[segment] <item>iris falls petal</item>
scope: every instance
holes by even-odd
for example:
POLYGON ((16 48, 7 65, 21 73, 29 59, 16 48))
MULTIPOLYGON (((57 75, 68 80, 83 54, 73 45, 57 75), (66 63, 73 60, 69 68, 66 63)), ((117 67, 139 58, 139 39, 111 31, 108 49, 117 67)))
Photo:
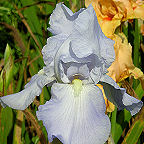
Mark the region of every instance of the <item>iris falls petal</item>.
POLYGON ((43 87, 48 84, 52 82, 53 80, 54 82, 54 78, 50 77, 49 77, 44 73, 43 68, 40 72, 32 77, 30 82, 25 85, 25 89, 17 93, 6 96, 0 98, 0 101, 3 107, 9 106, 10 107, 14 109, 23 110, 27 108, 33 101, 35 97, 40 95, 41 92, 43 87))
POLYGON ((48 137, 50 142, 52 141, 54 137, 57 137, 62 143, 67 144, 88 144, 86 143, 93 144, 101 144, 105 142, 108 138, 110 131, 110 123, 109 119, 107 115, 105 115, 105 110, 106 108, 104 102, 104 98, 103 98, 101 90, 97 87, 91 84, 86 85, 80 84, 80 80, 76 80, 78 84, 63 84, 55 83, 52 87, 52 97, 50 101, 46 102, 46 104, 39 106, 39 110, 37 111, 37 115, 38 119, 43 121, 43 123, 46 128, 48 133, 48 137))
POLYGON ((127 94, 125 89, 124 88, 120 88, 114 80, 107 75, 104 75, 102 78, 101 76, 100 83, 103 87, 105 92, 105 94, 109 101, 110 101, 117 106, 120 110, 125 108, 132 113, 131 114, 131 115, 135 115, 140 110, 143 105, 143 102, 127 94))

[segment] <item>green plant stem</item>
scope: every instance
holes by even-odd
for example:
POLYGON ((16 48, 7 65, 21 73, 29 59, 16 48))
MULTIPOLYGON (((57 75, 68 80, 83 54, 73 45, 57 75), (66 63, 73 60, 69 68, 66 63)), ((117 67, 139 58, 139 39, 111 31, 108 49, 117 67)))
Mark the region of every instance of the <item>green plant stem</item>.
MULTIPOLYGON (((139 65, 139 55, 140 41, 140 34, 138 25, 138 21, 136 18, 135 22, 135 26, 134 37, 134 42, 133 57, 133 62, 136 67, 140 66, 139 65)), ((138 84, 138 80, 134 80, 134 83, 133 86, 135 90, 138 84)))

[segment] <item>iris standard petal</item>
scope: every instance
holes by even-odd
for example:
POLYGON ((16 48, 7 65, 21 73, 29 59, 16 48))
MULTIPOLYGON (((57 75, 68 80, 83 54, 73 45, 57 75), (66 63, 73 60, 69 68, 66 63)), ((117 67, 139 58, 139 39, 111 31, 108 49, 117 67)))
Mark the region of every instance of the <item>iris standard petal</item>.
POLYGON ((84 9, 84 8, 81 9, 77 12, 73 14, 73 12, 67 7, 63 4, 61 3, 59 3, 57 4, 55 9, 50 17, 50 23, 49 21, 50 26, 51 27, 47 29, 51 32, 53 33, 51 34, 57 35, 55 34, 59 34, 61 33, 67 36, 73 31, 73 22, 84 9))
POLYGON ((55 56, 54 63, 54 67, 55 65, 54 69, 56 77, 59 82, 63 82, 65 83, 69 82, 68 79, 67 75, 66 77, 66 71, 65 73, 66 69, 65 71, 63 64, 66 63, 75 63, 73 62, 77 63, 78 61, 72 56, 70 50, 69 52, 70 45, 70 41, 71 43, 72 38, 70 35, 63 43, 59 49, 58 50, 55 56))
POLYGON ((132 97, 125 92, 127 91, 123 88, 120 88, 114 80, 107 75, 103 75, 105 76, 102 76, 100 80, 100 84, 103 85, 104 90, 105 94, 109 101, 110 101, 117 106, 120 110, 125 108, 132 113, 131 114, 131 115, 135 115, 140 110, 143 105, 143 102, 133 97, 132 97))
POLYGON ((64 41, 64 42, 61 46, 57 52, 55 56, 54 64, 55 68, 54 66, 55 72, 55 74, 58 81, 63 81, 61 80, 64 75, 65 75, 64 72, 62 65, 62 60, 63 62, 67 61, 66 62, 70 61, 74 61, 76 60, 72 58, 69 53, 69 48, 70 40, 71 40, 69 37, 68 39, 64 41))
MULTIPOLYGON (((56 23, 57 27, 61 26, 62 28, 67 29, 64 27, 72 25, 70 26, 73 27, 68 29, 72 29, 70 33, 66 32, 62 33, 62 32, 54 37, 47 39, 51 42, 53 40, 52 44, 49 43, 44 47, 43 52, 45 64, 48 64, 52 62, 53 63, 51 64, 55 66, 55 70, 56 78, 57 78, 59 82, 65 82, 65 83, 69 82, 66 73, 64 72, 63 63, 80 63, 87 64, 87 66, 89 70, 89 72, 93 69, 95 68, 97 73, 99 72, 100 77, 101 73, 105 73, 111 62, 109 55, 113 57, 112 52, 114 52, 113 43, 110 39, 106 38, 102 32, 97 20, 97 18, 92 6, 90 6, 86 9, 83 9, 78 12, 74 14, 71 13, 70 10, 63 5, 62 4, 58 4, 51 17, 51 21, 58 22, 56 23), (104 57, 101 53, 102 51, 107 50, 106 45, 108 44, 109 46, 108 50, 109 49, 104 57), (61 13, 62 17, 60 21, 59 19, 53 16, 57 14, 55 13, 61 13), (60 38, 59 37, 60 34, 63 38, 60 43, 60 40, 56 37, 60 38), (64 25, 65 20, 69 22, 70 20, 71 24, 65 23, 64 25), (103 41, 105 45, 102 43, 103 41), (106 60, 109 59, 110 61, 106 60), (62 18, 66 19, 64 20, 62 18), (54 59, 54 64, 53 62, 54 59)), ((99 81, 99 77, 98 76, 97 81, 99 81)), ((53 26, 51 22, 51 27, 53 26)))
POLYGON ((70 77, 76 74, 77 73, 79 73, 78 67, 74 66, 70 66, 67 70, 67 72, 66 72, 68 77, 70 77))
POLYGON ((115 58, 114 43, 114 41, 108 38, 104 35, 102 31, 100 31, 99 38, 100 49, 100 53, 104 61, 105 65, 104 65, 106 70, 107 69, 108 69, 113 62, 114 62, 115 58))
POLYGON ((57 34, 64 33, 66 34, 71 32, 73 25, 72 26, 72 21, 69 20, 71 16, 72 14, 73 16, 73 12, 69 9, 67 8, 66 10, 66 5, 65 7, 62 3, 58 3, 60 4, 57 4, 55 9, 50 17, 50 23, 49 21, 50 26, 51 27, 47 29, 51 32, 53 32, 51 33, 55 35, 57 34))
POLYGON ((101 67, 96 67, 93 69, 92 70, 90 73, 90 76, 93 82, 96 84, 98 83, 100 79, 102 74, 101 69, 101 67))
POLYGON ((51 66, 54 66, 54 59, 57 52, 63 43, 63 42, 68 38, 60 34, 59 35, 53 36, 47 39, 47 44, 43 47, 42 51, 43 57, 44 62, 46 66, 51 64, 51 66))
POLYGON ((25 89, 20 92, 6 96, 0 98, 0 101, 3 107, 4 105, 4 107, 8 106, 14 109, 23 110, 27 108, 33 101, 35 97, 40 95, 41 92, 43 87, 48 84, 52 82, 53 80, 54 82, 54 78, 53 77, 49 77, 44 73, 43 68, 38 74, 34 75, 29 83, 25 85, 25 89))
POLYGON ((64 144, 101 144, 105 143, 108 138, 110 131, 110 121, 107 115, 105 115, 105 111, 106 107, 105 106, 104 101, 101 90, 97 87, 91 84, 87 85, 80 85, 83 86, 79 89, 80 88, 74 88, 74 84, 63 84, 55 83, 52 87, 52 97, 50 101, 46 102, 46 104, 39 106, 39 109, 36 114, 37 114, 38 119, 43 121, 43 123, 46 128, 48 133, 48 137, 50 142, 52 141, 54 137, 56 137, 64 144), (77 91, 75 94, 75 90, 77 91))
POLYGON ((99 47, 99 45, 90 41, 90 40, 78 33, 76 34, 74 34, 76 35, 72 37, 74 37, 71 42, 70 45, 72 52, 77 56, 75 57, 81 58, 86 57, 92 54, 96 54, 99 58, 100 57, 99 50, 95 50, 97 51, 93 50, 96 48, 94 47, 99 47))
MULTIPOLYGON (((63 77, 66 75, 66 70, 64 65, 69 65, 67 68, 68 69, 70 65, 69 64, 67 63, 72 63, 76 65, 82 65, 86 64, 89 70, 89 72, 96 67, 97 68, 102 70, 98 71, 101 73, 97 75, 101 75, 103 68, 103 63, 102 59, 95 54, 89 51, 91 46, 87 49, 88 46, 88 45, 84 48, 88 50, 86 51, 88 52, 85 51, 85 53, 83 52, 84 53, 79 52, 80 54, 78 55, 83 55, 79 58, 77 57, 73 51, 71 45, 74 38, 75 37, 77 36, 75 32, 74 34, 71 34, 62 44, 58 50, 55 56, 54 62, 55 68, 55 72, 56 76, 59 81, 67 82, 66 78, 65 77, 65 81, 63 77), (62 65, 64 66, 61 66, 62 65)), ((81 37, 83 36, 79 35, 79 39, 81 39, 81 37)), ((80 46, 82 41, 82 39, 79 43, 80 46)), ((76 46, 77 45, 73 46, 79 48, 78 45, 76 46)))
POLYGON ((78 41, 80 41, 80 39, 76 39, 75 41, 72 41, 72 48, 74 52, 78 57, 82 57, 82 54, 87 54, 88 55, 90 53, 96 54, 99 58, 103 58, 104 64, 106 69, 111 65, 115 58, 115 54, 113 44, 114 46, 114 41, 106 37, 103 33, 101 29, 97 19, 96 14, 91 4, 90 6, 81 13, 79 14, 78 18, 74 21, 75 23, 74 27, 75 27, 83 37, 83 40, 81 40, 81 45, 77 46, 78 41), (86 53, 82 50, 85 48, 86 53), (88 49, 84 47, 89 47, 89 49, 88 49), (77 47, 74 46, 76 45, 77 47))
POLYGON ((81 76, 82 79, 80 80, 85 79, 87 79, 89 76, 89 69, 87 65, 87 62, 86 64, 84 63, 74 63, 70 62, 72 63, 65 63, 67 64, 63 63, 64 72, 67 76, 69 78, 73 78, 71 77, 75 78, 73 76, 77 75, 78 77, 78 75, 81 76))

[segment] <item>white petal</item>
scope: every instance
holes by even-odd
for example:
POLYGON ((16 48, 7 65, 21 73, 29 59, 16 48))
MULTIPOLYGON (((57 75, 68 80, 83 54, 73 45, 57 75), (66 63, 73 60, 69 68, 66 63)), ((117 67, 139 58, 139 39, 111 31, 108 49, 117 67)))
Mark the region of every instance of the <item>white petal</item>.
MULTIPOLYGON (((59 71, 59 75, 57 75, 58 77, 57 78, 60 82, 65 83, 70 83, 70 80, 69 80, 67 75, 66 74, 63 66, 62 63, 59 63, 58 67, 59 71)), ((55 72, 56 72, 56 71, 55 70, 55 72)))
POLYGON ((44 60, 46 65, 52 62, 51 66, 52 65, 55 66, 55 70, 56 78, 57 78, 59 82, 69 82, 68 77, 66 71, 68 71, 63 68, 63 63, 82 63, 82 65, 86 64, 89 72, 91 71, 91 76, 94 81, 97 82, 99 81, 101 74, 103 74, 107 72, 106 70, 110 65, 113 60, 113 54, 114 50, 113 45, 113 41, 112 41, 104 36, 98 23, 98 21, 94 10, 92 6, 90 6, 86 9, 81 9, 78 13, 74 14, 67 8, 63 5, 62 4, 58 4, 56 8, 51 17, 51 27, 56 27, 60 30, 65 29, 63 34, 62 30, 57 36, 53 37, 50 39, 48 39, 50 42, 45 46, 43 50, 44 60), (67 31, 67 26, 69 27, 70 25, 70 32, 67 31), (63 38, 62 40, 59 36, 60 34, 63 38), (69 20, 70 22, 72 24, 69 24, 69 20), (52 43, 51 41, 52 39, 53 41, 52 43), (56 24, 56 26, 53 25, 56 24))
POLYGON ((101 67, 95 67, 95 68, 91 70, 90 75, 91 78, 96 85, 98 83, 100 79, 102 74, 101 69, 101 67))
POLYGON ((100 31, 99 34, 99 39, 100 49, 100 53, 104 60, 105 65, 105 69, 108 69, 110 65, 114 62, 115 58, 114 43, 114 41, 108 38, 104 35, 102 31, 100 31))
POLYGON ((72 26, 72 21, 68 20, 70 19, 70 14, 73 13, 69 11, 71 10, 67 11, 65 8, 62 4, 63 3, 60 3, 56 5, 56 7, 53 12, 51 16, 50 15, 50 20, 49 25, 50 23, 50 28, 47 29, 52 32, 54 35, 56 34, 64 33, 68 34, 67 33, 69 34, 71 32, 73 25, 72 26))
POLYGON ((78 15, 85 9, 83 8, 81 9, 77 12, 73 14, 73 13, 68 7, 67 8, 64 4, 61 3, 57 4, 55 9, 52 14, 50 18, 50 23, 49 21, 50 26, 51 27, 47 29, 51 32, 52 32, 52 34, 56 35, 61 33, 67 36, 70 35, 71 31, 72 32, 74 28, 73 24, 74 26, 74 20, 77 19, 78 15))
POLYGON ((76 97, 74 94, 73 84, 54 84, 52 87, 52 97, 50 101, 49 101, 44 105, 39 106, 39 111, 37 111, 37 115, 38 119, 43 121, 43 123, 46 128, 48 133, 48 137, 50 142, 52 141, 54 137, 56 137, 64 144, 101 144, 105 143, 108 138, 110 131, 110 123, 109 119, 107 115, 105 115, 105 105, 101 90, 97 87, 93 85, 83 85, 82 88, 81 92, 76 97))
POLYGON ((97 40, 98 34, 98 30, 99 32, 100 27, 98 23, 98 21, 94 10, 92 6, 90 5, 89 7, 79 14, 77 19, 75 21, 75 26, 74 24, 75 30, 76 28, 78 32, 79 30, 79 33, 88 39, 92 41, 97 44, 98 44, 98 38, 97 40))
POLYGON ((78 69, 78 67, 74 66, 70 66, 67 70, 67 76, 70 77, 74 75, 79 72, 78 69))
MULTIPOLYGON (((99 69, 103 69, 103 65, 102 61, 97 55, 93 54, 89 55, 90 54, 86 55, 85 54, 80 58, 76 57, 74 53, 73 52, 72 50, 71 52, 71 42, 74 38, 74 35, 76 34, 71 34, 68 38, 68 39, 64 41, 64 42, 58 50, 55 56, 55 61, 54 59, 55 65, 54 63, 55 67, 55 73, 58 80, 61 81, 63 76, 66 74, 64 70, 63 72, 62 66, 60 69, 60 64, 64 65, 62 64, 65 63, 63 64, 72 63, 79 64, 83 65, 86 64, 89 70, 90 71, 96 67, 101 68, 99 69), (83 56, 87 56, 88 57, 83 57, 83 56)), ((85 49, 88 49, 86 46, 85 49)), ((82 54, 81 52, 80 55, 82 54)), ((67 68, 69 68, 68 66, 67 68)), ((101 74, 101 71, 100 72, 101 74)))
POLYGON ((6 96, 0 98, 0 100, 3 107, 8 106, 14 109, 23 110, 27 108, 33 101, 35 97, 40 95, 41 92, 43 87, 48 84, 55 80, 53 77, 49 77, 45 74, 43 70, 40 71, 40 72, 32 77, 30 82, 29 83, 25 85, 25 89, 20 92, 6 96))
POLYGON ((98 48, 99 50, 99 45, 97 45, 90 40, 85 37, 84 37, 81 35, 77 33, 78 34, 74 34, 76 35, 72 37, 74 37, 72 41, 71 40, 71 45, 70 45, 72 50, 77 57, 80 58, 86 57, 92 54, 97 54, 95 55, 99 56, 99 52, 98 48), (94 51, 95 47, 97 47, 97 48, 96 52, 95 49, 94 51))
POLYGON ((131 115, 135 115, 140 110, 143 105, 143 102, 133 97, 132 97, 125 92, 127 91, 123 88, 120 88, 114 80, 107 75, 104 75, 100 80, 100 84, 102 84, 105 92, 105 94, 108 99, 109 100, 114 104, 120 109, 124 109, 125 108, 132 113, 131 114, 131 115))
POLYGON ((76 60, 74 59, 70 56, 69 47, 69 46, 71 39, 72 38, 68 38, 68 39, 64 41, 64 42, 61 46, 57 52, 55 56, 54 64, 55 68, 55 72, 56 78, 59 80, 57 81, 62 81, 62 78, 65 74, 62 66, 62 62, 66 62, 65 63, 69 62, 73 62, 76 60))
MULTIPOLYGON (((77 29, 82 36, 86 39, 87 39, 88 43, 86 45, 86 40, 83 42, 81 42, 83 47, 80 46, 78 47, 80 48, 74 47, 73 46, 73 50, 75 54, 79 57, 80 53, 78 52, 81 51, 82 54, 83 52, 84 47, 87 47, 88 44, 89 45, 87 50, 86 48, 85 50, 87 54, 89 49, 89 53, 93 51, 93 53, 97 55, 99 58, 101 54, 102 59, 103 58, 106 69, 107 68, 111 65, 115 58, 114 46, 114 41, 106 37, 103 33, 98 22, 95 12, 91 4, 88 8, 78 15, 78 17, 75 21, 75 29, 77 29), (77 50, 78 48, 79 50, 77 50)), ((74 44, 73 44, 74 46, 76 42, 77 43, 78 40, 76 40, 74 44)))
POLYGON ((65 63, 67 64, 63 63, 64 72, 67 76, 69 78, 72 80, 74 77, 72 76, 76 75, 79 76, 77 75, 81 76, 79 77, 82 81, 82 79, 87 79, 89 76, 89 69, 87 65, 87 64, 80 63, 76 63, 70 62, 72 63, 65 63))
POLYGON ((52 64, 50 65, 54 66, 54 59, 57 52, 63 43, 66 39, 68 37, 66 37, 62 35, 55 35, 57 36, 53 36, 47 39, 47 43, 43 48, 42 50, 43 58, 45 65, 47 65, 52 64))
POLYGON ((79 67, 79 73, 83 75, 85 78, 89 77, 89 69, 87 65, 85 64, 79 67))
POLYGON ((55 9, 52 14, 50 18, 50 23, 49 21, 50 26, 51 27, 47 29, 54 34, 54 35, 62 33, 63 34, 68 36, 72 31, 73 29, 73 22, 83 10, 84 9, 81 9, 77 12, 74 14, 73 13, 70 9, 63 4, 62 3, 58 3, 60 4, 57 4, 55 9))

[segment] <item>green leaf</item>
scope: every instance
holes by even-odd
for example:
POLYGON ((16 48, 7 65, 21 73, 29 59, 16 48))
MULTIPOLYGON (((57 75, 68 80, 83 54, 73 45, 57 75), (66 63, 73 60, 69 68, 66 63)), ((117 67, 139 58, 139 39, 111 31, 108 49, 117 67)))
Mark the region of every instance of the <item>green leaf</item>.
POLYGON ((112 113, 111 122, 111 129, 112 137, 114 138, 115 137, 116 123, 117 110, 116 106, 115 109, 112 113))
POLYGON ((124 143, 129 144, 136 144, 144 128, 144 119, 143 121, 144 115, 144 106, 141 111, 141 112, 138 113, 132 125, 124 139, 123 144, 126 144, 124 143))
POLYGON ((6 94, 6 91, 9 85, 13 78, 13 71, 14 61, 12 53, 12 51, 9 45, 7 43, 6 49, 4 55, 4 67, 1 73, 0 78, 0 91, 3 91, 4 89, 4 94, 6 94))
POLYGON ((7 107, 6 108, 2 108, 1 111, 1 118, 0 133, 0 144, 7 144, 7 138, 13 126, 13 113, 11 108, 7 107))
POLYGON ((36 136, 32 138, 32 141, 34 144, 38 144, 39 140, 39 138, 40 137, 36 136))
POLYGON ((124 129, 127 125, 131 118, 131 116, 130 112, 125 109, 118 114, 120 115, 117 115, 117 121, 115 127, 115 132, 114 136, 116 136, 114 138, 114 142, 117 143, 121 136, 124 129))
MULTIPOLYGON (((24 10, 24 15, 32 31, 35 35, 41 47, 42 47, 42 40, 43 34, 42 36, 42 31, 40 23, 40 21, 37 15, 36 6, 32 6, 27 8, 24 10)), ((33 4, 35 2, 32 0, 27 0, 29 1, 25 0, 20 0, 22 4, 23 7, 29 5, 33 4)))
POLYGON ((139 99, 143 99, 142 98, 144 94, 144 91, 140 82, 135 91, 135 92, 137 95, 139 99))
MULTIPOLYGON (((43 8, 39 10, 43 12, 42 13, 48 16, 48 15, 52 13, 55 7, 51 5, 47 4, 42 4, 43 8)), ((47 2, 53 2, 56 6, 56 1, 54 0, 50 0, 47 2)))
MULTIPOLYGON (((135 24, 134 39, 134 45, 133 54, 134 52, 133 58, 133 62, 136 67, 140 66, 139 65, 139 56, 140 52, 139 54, 140 44, 140 30, 138 25, 138 21, 139 20, 135 19, 135 24)), ((136 88, 138 84, 138 80, 134 80, 133 86, 135 90, 135 88, 136 88)))
POLYGON ((31 49, 29 56, 30 54, 30 58, 32 58, 29 60, 33 62, 30 62, 29 71, 31 76, 36 75, 34 74, 38 73, 39 69, 38 64, 38 56, 36 51, 32 50, 31 49), (37 59, 36 60, 36 58, 37 58, 37 59))
POLYGON ((4 65, 6 65, 8 61, 10 56, 11 56, 12 52, 10 46, 7 44, 4 55, 4 65))
POLYGON ((136 144, 137 140, 138 142, 139 137, 141 134, 144 127, 144 122, 142 122, 138 120, 139 121, 136 121, 134 125, 133 124, 131 131, 130 129, 130 133, 126 136, 128 137, 125 137, 125 139, 123 143, 132 144, 136 144))
POLYGON ((26 130, 25 137, 25 142, 23 143, 27 144, 31 144, 31 140, 29 136, 29 134, 26 130))
POLYGON ((14 126, 13 139, 13 143, 16 144, 22 144, 21 138, 22 134, 22 128, 23 116, 23 112, 21 111, 17 111, 17 116, 15 124, 14 122, 14 126))

